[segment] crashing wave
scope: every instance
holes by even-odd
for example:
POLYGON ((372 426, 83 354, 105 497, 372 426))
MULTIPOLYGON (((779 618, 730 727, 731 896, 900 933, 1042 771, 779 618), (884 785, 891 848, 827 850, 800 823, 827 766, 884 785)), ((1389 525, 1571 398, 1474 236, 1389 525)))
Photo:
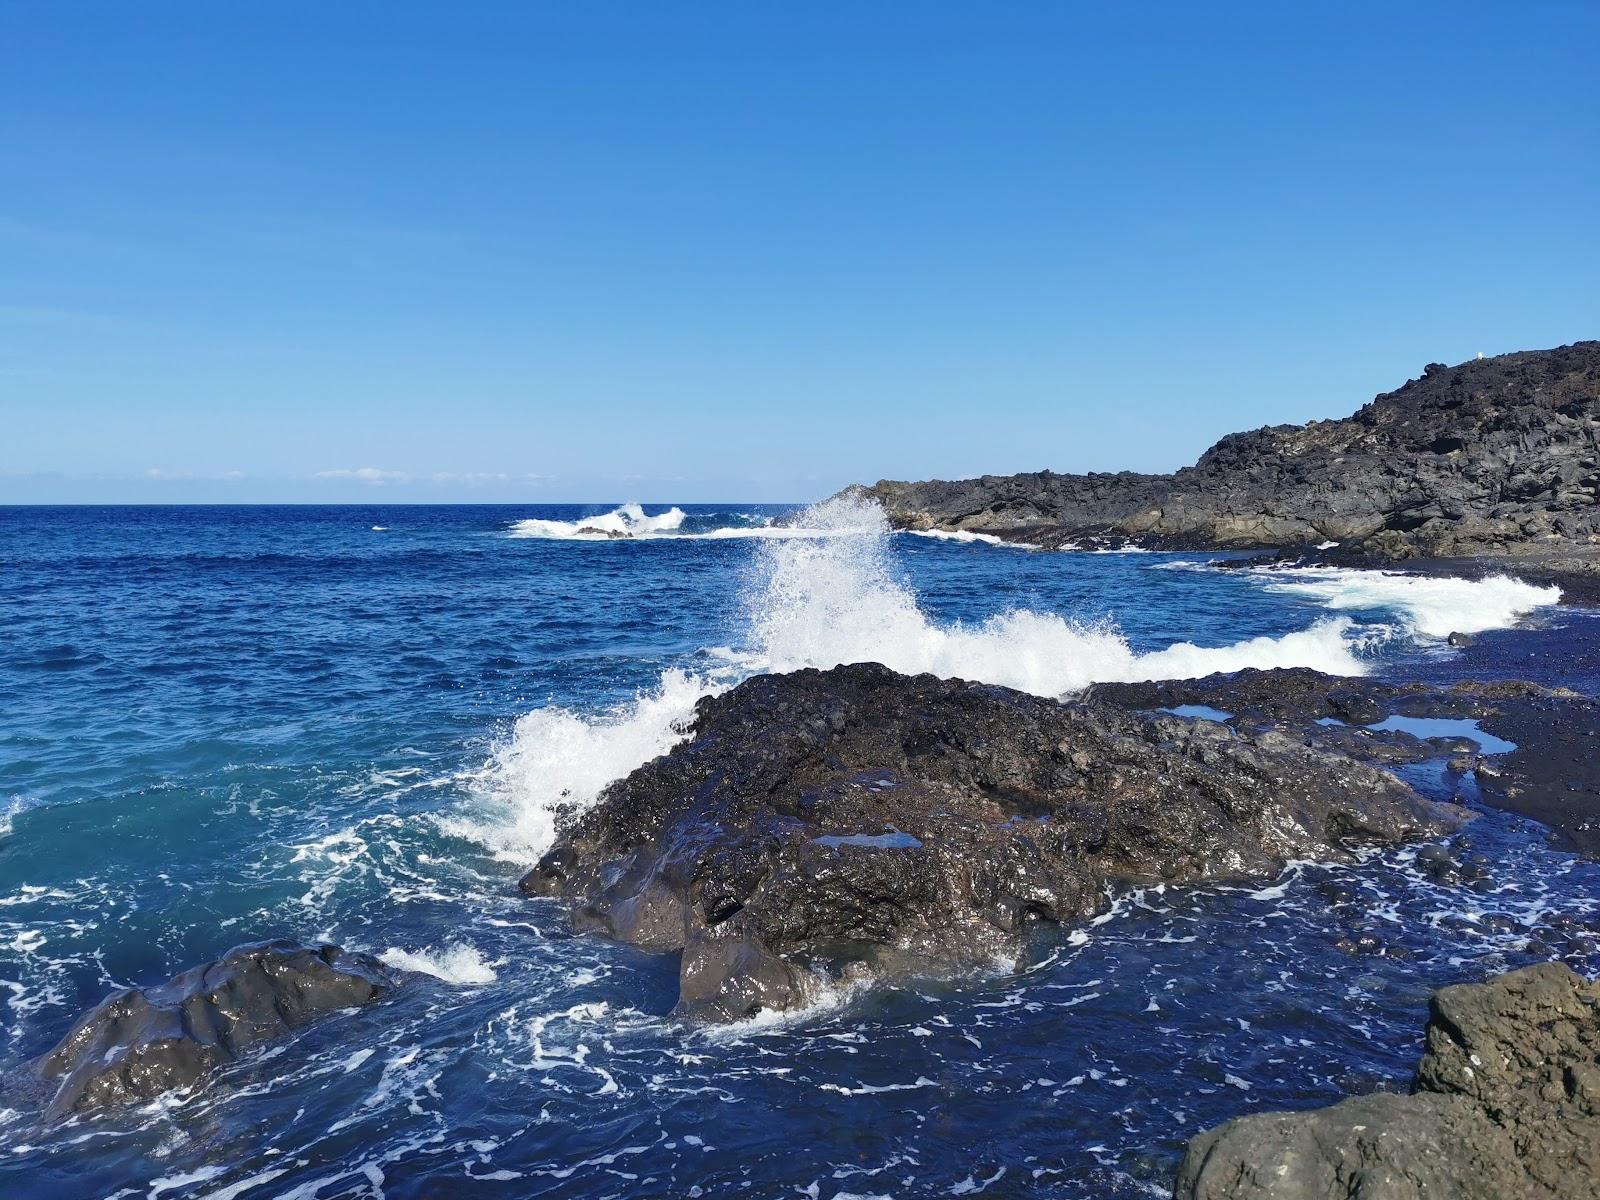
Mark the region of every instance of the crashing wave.
POLYGON ((1378 611, 1396 614, 1413 636, 1438 639, 1453 633, 1471 634, 1509 627, 1538 608, 1557 604, 1562 597, 1558 587, 1538 587, 1502 574, 1474 580, 1401 574, 1374 570, 1311 567, 1256 573, 1269 580, 1268 591, 1311 598, 1330 610, 1344 612, 1378 611))
POLYGON ((547 519, 525 519, 513 523, 509 531, 510 536, 520 538, 611 540, 616 538, 639 537, 673 532, 680 529, 687 515, 676 506, 656 516, 647 516, 640 504, 629 503, 603 514, 567 521, 547 519))
POLYGON ((1011 542, 995 535, 967 530, 948 530, 932 529, 930 530, 910 530, 902 531, 913 535, 936 540, 970 544, 981 544, 997 546, 1006 546, 1019 549, 1039 549, 1035 544, 1017 542, 1011 542))
POLYGON ((672 539, 677 540, 723 540, 746 539, 777 540, 813 539, 832 535, 830 531, 748 513, 689 514, 675 506, 660 514, 647 515, 640 504, 628 503, 607 513, 567 520, 529 518, 512 523, 506 532, 509 537, 557 540, 594 541, 672 539))
POLYGON ((1137 653, 1111 622, 1085 623, 1019 608, 976 624, 942 623, 930 617, 894 567, 889 528, 881 510, 869 502, 836 498, 808 509, 799 525, 816 536, 770 541, 761 547, 748 596, 745 645, 719 651, 727 670, 705 676, 666 670, 654 688, 598 715, 557 707, 536 710, 520 719, 488 771, 488 793, 475 815, 451 821, 451 829, 482 841, 500 858, 531 863, 554 841, 558 820, 593 803, 607 784, 671 748, 685 737, 697 701, 753 674, 875 660, 904 673, 929 673, 1003 685, 1044 696, 1062 696, 1097 682, 1198 676, 1248 667, 1308 667, 1343 676, 1364 674, 1363 637, 1349 618, 1330 618, 1281 637, 1259 637, 1216 648, 1181 642, 1153 652, 1137 653))

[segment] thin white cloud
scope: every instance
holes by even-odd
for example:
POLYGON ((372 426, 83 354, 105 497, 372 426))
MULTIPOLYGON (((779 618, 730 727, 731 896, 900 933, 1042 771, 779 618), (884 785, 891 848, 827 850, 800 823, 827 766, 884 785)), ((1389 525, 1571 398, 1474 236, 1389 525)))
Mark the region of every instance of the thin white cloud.
POLYGON ((387 470, 371 467, 359 468, 343 468, 320 471, 315 474, 315 478, 333 480, 352 480, 372 485, 379 485, 409 481, 412 477, 408 472, 387 470))
POLYGON ((512 477, 502 472, 460 472, 440 471, 435 473, 430 477, 434 483, 444 484, 457 483, 473 486, 507 482, 512 477))
POLYGON ((245 472, 237 470, 203 472, 190 470, 172 470, 153 466, 144 472, 144 478, 151 480, 218 481, 234 481, 246 478, 245 472))

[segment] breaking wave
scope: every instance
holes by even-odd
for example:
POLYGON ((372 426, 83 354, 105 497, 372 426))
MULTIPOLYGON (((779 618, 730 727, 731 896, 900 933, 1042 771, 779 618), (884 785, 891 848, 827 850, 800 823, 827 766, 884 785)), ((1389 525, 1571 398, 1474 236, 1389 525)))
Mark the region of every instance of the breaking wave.
POLYGON ((1061 696, 1095 683, 1195 676, 1247 667, 1309 667, 1344 676, 1364 674, 1363 642, 1350 618, 1332 618, 1281 637, 1259 637, 1216 648, 1181 642, 1150 653, 1137 653, 1111 621, 1086 623, 1020 608, 976 624, 940 623, 929 616, 894 567, 889 527, 880 509, 866 501, 836 498, 808 509, 799 523, 811 536, 769 541, 760 548, 746 598, 746 644, 717 651, 725 669, 701 675, 668 669, 653 688, 598 715, 552 706, 522 716, 489 767, 486 804, 472 817, 454 820, 451 827, 486 844, 498 857, 521 863, 533 862, 551 845, 562 817, 592 804, 606 785, 683 740, 697 701, 754 674, 875 660, 903 673, 930 673, 1003 685, 1043 696, 1061 696))
POLYGON ((868 536, 823 538, 803 544, 762 548, 758 576, 747 603, 752 644, 744 659, 751 671, 783 671, 875 660, 905 674, 928 673, 998 684, 1044 696, 1059 696, 1101 681, 1127 681, 1195 675, 1254 666, 1307 666, 1337 674, 1362 674, 1365 669, 1346 635, 1352 622, 1335 619, 1280 638, 1259 638, 1212 649, 1182 642, 1152 653, 1137 654, 1112 622, 1080 622, 1054 614, 1018 609, 996 615, 979 625, 941 624, 926 615, 913 592, 897 575, 889 551, 887 524, 877 507, 847 498, 817 505, 807 513, 807 525, 868 536))
POLYGON ((620 537, 640 537, 674 532, 680 529, 687 515, 682 509, 675 507, 655 516, 646 515, 641 505, 629 502, 607 513, 568 521, 545 519, 526 519, 513 523, 509 530, 510 536, 519 538, 572 539, 594 539, 607 540, 620 537))
POLYGON ((1502 574, 1476 580, 1412 575, 1373 570, 1317 567, 1258 573, 1272 580, 1267 586, 1270 591, 1313 599, 1332 611, 1377 611, 1395 613, 1413 636, 1438 639, 1453 633, 1471 634, 1509 627, 1539 608, 1556 604, 1562 599, 1559 587, 1538 587, 1502 574))
POLYGON ((638 503, 628 503, 606 513, 569 520, 529 518, 511 523, 506 536, 521 539, 539 539, 565 541, 722 540, 749 539, 774 540, 812 539, 831 536, 830 531, 788 521, 781 522, 768 515, 742 512, 688 513, 674 506, 659 514, 648 515, 638 503))
POLYGON ((909 530, 901 531, 916 536, 937 540, 970 544, 975 543, 997 546, 1004 546, 1020 549, 1034 550, 1040 548, 1030 543, 1011 542, 995 535, 967 530, 933 530, 909 530))
POLYGON ((508 741, 497 751, 488 773, 488 802, 483 811, 442 821, 445 831, 485 843, 499 859, 532 864, 554 842, 559 818, 591 804, 607 784, 666 751, 683 738, 697 700, 727 686, 704 676, 669 668, 653 689, 599 713, 581 713, 558 705, 535 710, 518 719, 508 741))

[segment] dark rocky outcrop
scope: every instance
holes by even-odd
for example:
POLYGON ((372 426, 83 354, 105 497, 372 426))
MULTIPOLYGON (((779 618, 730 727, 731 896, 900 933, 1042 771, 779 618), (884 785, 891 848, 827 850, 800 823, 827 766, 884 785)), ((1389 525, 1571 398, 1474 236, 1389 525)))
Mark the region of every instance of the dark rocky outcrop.
POLYGON ((1436 363, 1396 391, 1379 396, 1349 418, 1264 428, 1226 436, 1190 466, 1171 475, 1034 473, 918 483, 887 481, 851 491, 879 500, 894 524, 907 528, 981 531, 1053 547, 1093 541, 1177 549, 1316 547, 1334 541, 1347 561, 1498 555, 1523 556, 1541 579, 1600 569, 1600 341, 1512 354, 1445 367, 1436 363))
POLYGON ((1242 736, 1213 723, 1138 713, 1099 703, 1060 703, 994 686, 899 675, 874 663, 754 678, 698 705, 689 740, 609 787, 594 806, 577 817, 522 885, 531 894, 565 896, 576 927, 658 951, 682 951, 679 1012, 699 1018, 729 1019, 805 1003, 818 977, 874 970, 978 967, 1021 951, 1031 920, 1083 920, 1106 905, 1108 886, 1272 875, 1291 857, 1343 858, 1351 843, 1382 843, 1443 833, 1463 820, 1460 810, 1427 802, 1386 773, 1271 732, 1242 736))
POLYGON ((284 1036, 322 1014, 362 1005, 380 997, 393 985, 389 975, 377 960, 329 945, 305 946, 285 939, 238 946, 218 960, 189 969, 160 985, 115 993, 83 1016, 39 1065, 43 1078, 60 1080, 46 1117, 149 1099, 172 1089, 193 1086, 252 1046, 284 1036))
POLYGON ((1472 773, 1476 799, 1533 818, 1550 827, 1563 843, 1591 855, 1600 854, 1600 700, 1568 690, 1519 680, 1465 681, 1444 686, 1331 676, 1309 669, 1247 670, 1188 680, 1094 685, 1086 694, 1092 700, 1142 710, 1199 705, 1233 714, 1232 726, 1254 733, 1274 729, 1320 748, 1374 763, 1391 764, 1446 758, 1457 774, 1472 773), (1475 720, 1483 731, 1516 746, 1502 753, 1483 754, 1471 739, 1457 735, 1424 739, 1404 730, 1377 731, 1365 728, 1392 716, 1475 720))
POLYGON ((1320 1111, 1248 1115, 1192 1139, 1176 1182, 1175 1200, 1429 1200, 1591 1200, 1600 1194, 1600 987, 1551 962, 1512 972, 1485 983, 1442 988, 1431 1000, 1425 1049, 1409 1095, 1378 1094, 1354 1098, 1320 1111))

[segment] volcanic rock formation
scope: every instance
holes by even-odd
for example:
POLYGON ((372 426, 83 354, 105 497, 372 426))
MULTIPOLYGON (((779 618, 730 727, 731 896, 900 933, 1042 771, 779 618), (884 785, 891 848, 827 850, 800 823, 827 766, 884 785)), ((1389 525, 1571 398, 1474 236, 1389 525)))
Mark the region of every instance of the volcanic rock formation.
POLYGON ((978 531, 1053 547, 1091 540, 1175 549, 1268 548, 1310 549, 1333 542, 1349 560, 1514 556, 1564 572, 1600 572, 1600 342, 1588 341, 1549 350, 1514 353, 1448 367, 1432 363, 1419 378, 1373 400, 1349 418, 1269 427, 1224 437, 1191 466, 1170 475, 1035 473, 916 483, 889 481, 848 490, 878 500, 898 528, 978 531))
POLYGON ((575 927, 659 951, 681 951, 679 1012, 700 1019, 733 1019, 804 1004, 821 981, 867 971, 980 967, 1021 952, 1031 920, 1082 921, 1105 906, 1109 887, 1274 875, 1289 858, 1346 859, 1351 845, 1435 836, 1461 824, 1461 810, 1427 802, 1387 773, 1269 731, 1241 736, 1215 723, 1139 713, 1097 703, 1061 703, 994 686, 895 673, 874 663, 757 677, 698 704, 689 740, 608 787, 592 807, 576 816, 522 886, 527 893, 566 897, 575 927))
POLYGON ((1477 800, 1538 820, 1551 828, 1559 841, 1591 855, 1600 855, 1600 698, 1520 680, 1462 681, 1447 686, 1332 676, 1304 668, 1267 670, 1251 669, 1193 679, 1143 683, 1101 683, 1087 690, 1088 699, 1143 710, 1199 705, 1228 714, 1230 726, 1246 731, 1276 730, 1319 748, 1380 765, 1447 759, 1451 771, 1477 800), (1404 726, 1413 719, 1454 721, 1462 730, 1421 738, 1404 726), (1480 739, 1486 734, 1500 745, 1496 753, 1481 753, 1480 739))
POLYGON ((1377 1093, 1309 1112, 1250 1114, 1192 1139, 1176 1182, 1175 1200, 1324 1200, 1332 1196, 1376 1200, 1536 1200, 1591 1200, 1600 1194, 1600 984, 1585 981, 1563 965, 1548 963, 1508 973, 1487 983, 1451 986, 1438 991, 1431 1001, 1424 1052, 1409 1095, 1377 1093))
POLYGON ((62 1080, 47 1111, 47 1117, 149 1099, 171 1089, 193 1086, 252 1046, 284 1036, 322 1014, 366 1004, 391 989, 391 977, 377 960, 329 945, 307 947, 285 939, 238 946, 217 960, 185 971, 161 985, 115 993, 83 1016, 39 1065, 43 1077, 62 1080))

